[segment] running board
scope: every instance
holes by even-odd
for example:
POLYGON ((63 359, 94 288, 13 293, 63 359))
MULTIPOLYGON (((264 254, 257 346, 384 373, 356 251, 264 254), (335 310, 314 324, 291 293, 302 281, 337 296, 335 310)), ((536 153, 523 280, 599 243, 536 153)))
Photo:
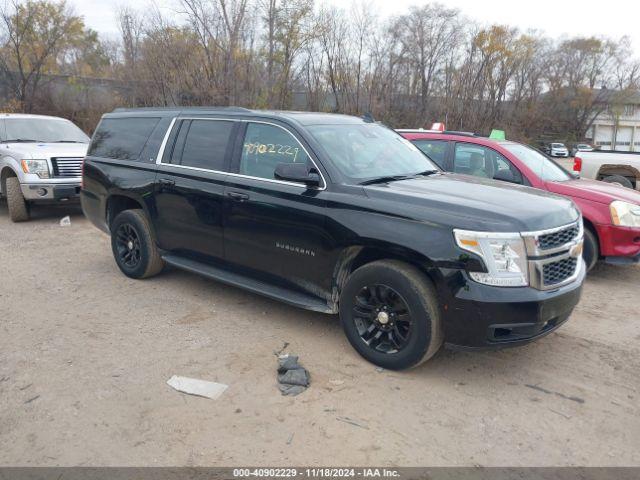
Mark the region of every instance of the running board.
POLYGON ((238 287, 263 296, 283 302, 296 307, 323 313, 335 313, 323 300, 318 297, 271 284, 240 274, 224 269, 190 259, 175 255, 167 254, 162 256, 163 260, 168 264, 180 269, 194 273, 233 286, 238 287))

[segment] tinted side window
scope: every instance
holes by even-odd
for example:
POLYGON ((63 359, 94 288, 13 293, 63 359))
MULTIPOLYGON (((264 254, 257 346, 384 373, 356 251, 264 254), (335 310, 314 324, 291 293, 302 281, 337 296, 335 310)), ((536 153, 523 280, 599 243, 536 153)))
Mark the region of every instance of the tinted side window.
POLYGON ((467 143, 457 143, 455 148, 454 163, 454 172, 486 178, 493 179, 497 177, 500 179, 510 178, 514 183, 522 183, 522 177, 518 169, 513 166, 509 160, 499 153, 491 148, 467 143), (511 172, 512 176, 504 176, 505 171, 511 172))
POLYGON ((280 163, 306 163, 312 166, 310 159, 298 141, 288 132, 282 128, 268 124, 248 123, 245 135, 239 173, 260 178, 273 179, 276 166, 280 163))
POLYGON ((124 160, 137 160, 139 157, 150 135, 160 119, 153 117, 139 117, 137 118, 106 118, 101 121, 98 128, 93 137, 88 153, 91 156, 124 160))
POLYGON ((448 142, 440 140, 419 139, 417 140, 413 140, 413 143, 442 169, 445 169, 447 146, 448 142))
MULTIPOLYGON (((180 164, 186 166, 220 171, 224 170, 226 153, 230 142, 233 126, 233 122, 228 121, 208 120, 193 120, 188 127, 182 148, 177 141, 176 147, 181 147, 182 151, 180 164)), ((183 122, 177 139, 181 137, 182 132, 187 126, 183 122)), ((171 163, 179 163, 175 161, 175 152, 171 163)))
POLYGON ((167 163, 180 164, 185 141, 186 135, 188 132, 190 124, 190 120, 181 121, 178 125, 177 131, 173 137, 173 145, 171 149, 165 154, 165 158, 163 161, 167 163))

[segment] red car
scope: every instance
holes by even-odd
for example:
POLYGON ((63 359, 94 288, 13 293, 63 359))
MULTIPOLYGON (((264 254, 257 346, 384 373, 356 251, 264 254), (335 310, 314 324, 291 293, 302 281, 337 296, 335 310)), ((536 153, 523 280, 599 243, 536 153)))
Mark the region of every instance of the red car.
POLYGON ((451 132, 435 130, 397 130, 401 135, 412 142, 445 171, 471 175, 529 186, 571 198, 581 210, 584 218, 585 234, 584 258, 588 269, 592 268, 600 258, 610 263, 623 264, 640 262, 640 192, 603 182, 579 179, 538 151, 523 144, 504 140, 496 140, 464 132, 451 132))

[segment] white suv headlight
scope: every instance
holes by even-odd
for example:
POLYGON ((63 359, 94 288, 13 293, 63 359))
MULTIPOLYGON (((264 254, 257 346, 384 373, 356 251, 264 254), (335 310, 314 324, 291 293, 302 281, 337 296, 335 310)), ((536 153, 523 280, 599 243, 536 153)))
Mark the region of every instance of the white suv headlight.
POLYGON ((640 227, 640 205, 633 204, 622 201, 615 201, 610 204, 610 210, 613 224, 615 225, 629 227, 640 227))
POLYGON ((23 168, 24 173, 36 174, 41 178, 50 178, 50 173, 47 160, 43 159, 23 159, 21 162, 22 170, 23 168))
POLYGON ((505 287, 521 287, 529 285, 528 265, 525 244, 523 239, 519 233, 505 233, 477 232, 454 229, 454 235, 458 246, 481 257, 487 268, 488 272, 469 272, 472 279, 477 282, 489 285, 505 287))

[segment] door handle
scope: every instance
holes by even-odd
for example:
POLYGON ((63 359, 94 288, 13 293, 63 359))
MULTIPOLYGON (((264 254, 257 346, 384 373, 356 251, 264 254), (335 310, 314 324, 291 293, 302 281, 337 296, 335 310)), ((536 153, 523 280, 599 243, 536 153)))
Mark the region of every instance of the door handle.
POLYGON ((158 178, 158 183, 162 186, 174 186, 175 184, 175 180, 166 178, 160 178, 159 180, 158 178))
POLYGON ((247 194, 236 192, 228 192, 227 195, 233 200, 239 202, 243 202, 249 200, 249 195, 247 194))

